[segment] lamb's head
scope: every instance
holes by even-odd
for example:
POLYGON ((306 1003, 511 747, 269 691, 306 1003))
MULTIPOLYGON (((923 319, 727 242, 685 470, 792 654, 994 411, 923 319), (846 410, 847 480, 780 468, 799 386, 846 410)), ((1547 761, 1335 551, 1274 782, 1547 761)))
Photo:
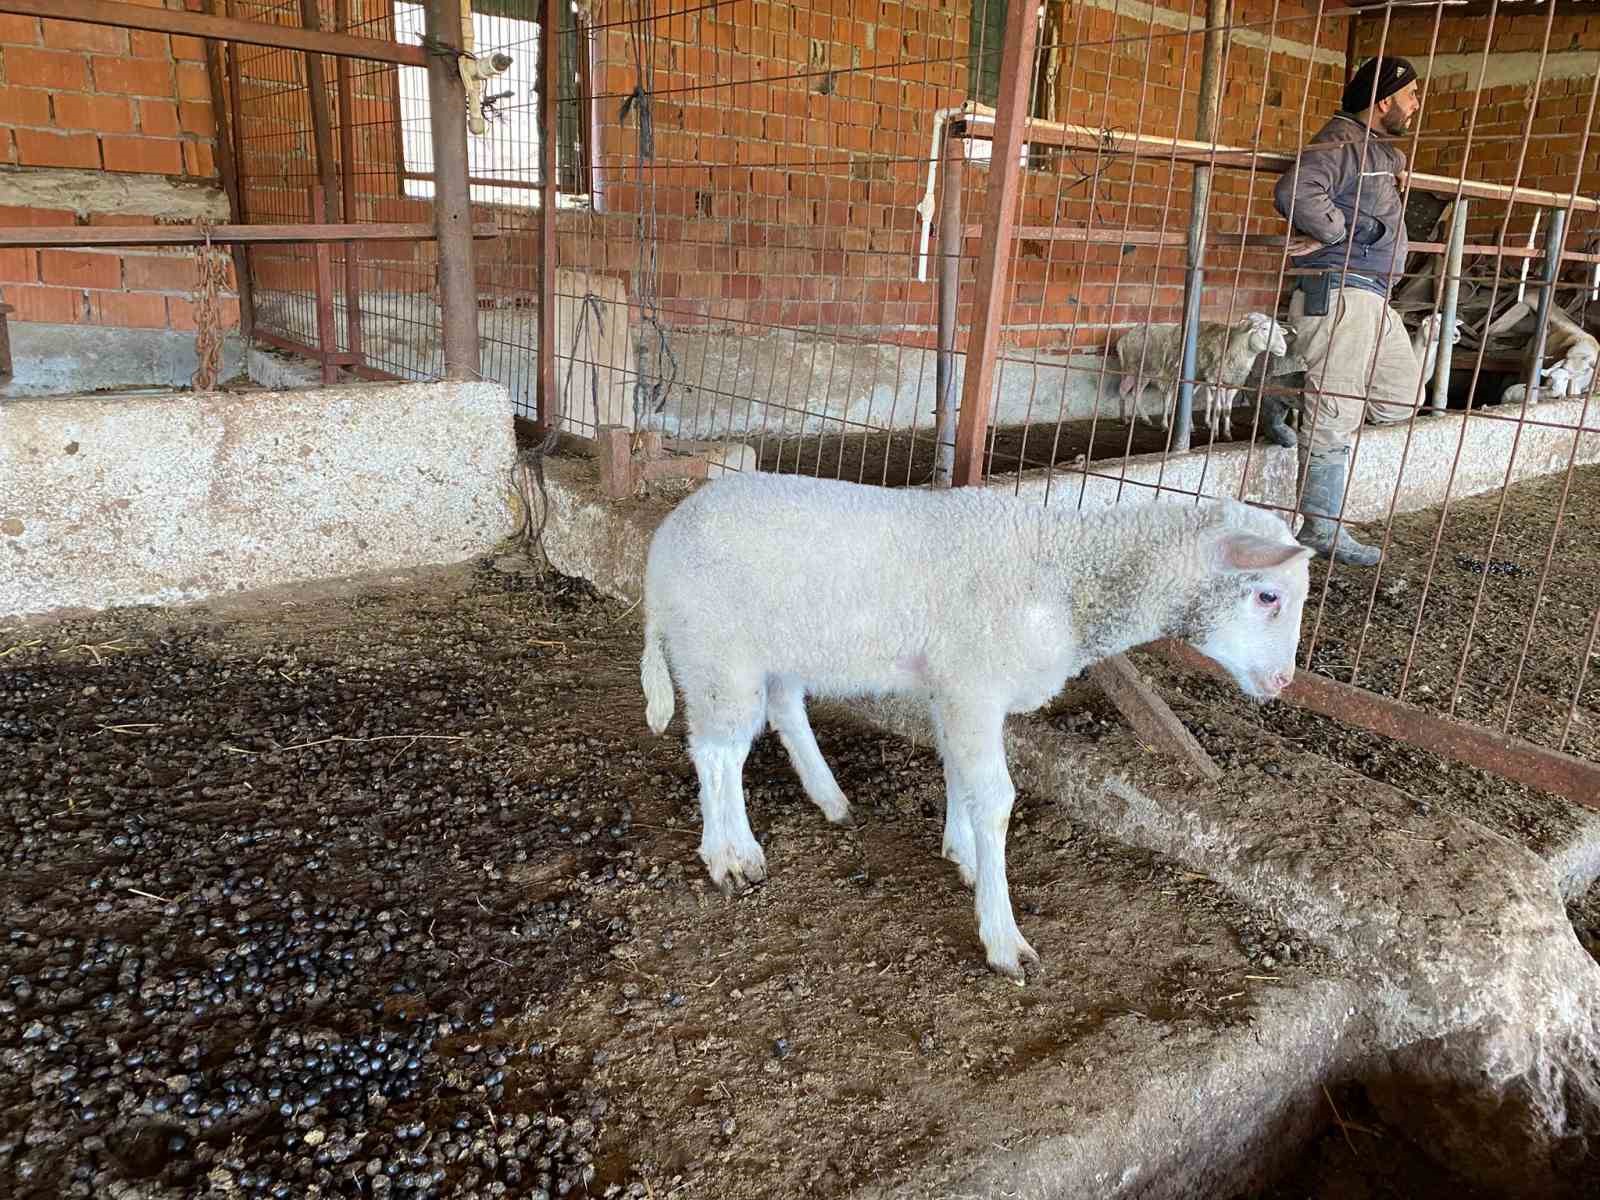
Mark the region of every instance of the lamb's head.
POLYGON ((1279 356, 1287 355, 1287 336, 1284 327, 1266 314, 1259 312, 1247 313, 1245 319, 1250 331, 1248 346, 1257 354, 1264 351, 1279 356))
POLYGON ((1572 389, 1574 374, 1565 360, 1541 369, 1540 373, 1545 381, 1545 390, 1551 398, 1566 398, 1572 389))
POLYGON ((1580 377, 1587 371, 1593 371, 1600 356, 1600 345, 1591 340, 1581 340, 1574 343, 1567 352, 1563 361, 1569 372, 1575 377, 1580 377))
MULTIPOLYGON (((1444 316, 1439 313, 1431 313, 1421 320, 1418 331, 1424 344, 1438 344, 1441 339, 1440 332, 1444 325, 1444 316)), ((1457 318, 1452 321, 1450 329, 1450 345, 1455 346, 1461 339, 1461 332, 1464 322, 1457 318)))
POLYGON ((1176 632, 1194 647, 1224 667, 1247 697, 1260 701, 1273 699, 1292 682, 1303 609, 1309 587, 1309 549, 1294 541, 1287 526, 1269 514, 1230 503, 1220 524, 1205 532, 1199 563, 1205 576, 1176 632))

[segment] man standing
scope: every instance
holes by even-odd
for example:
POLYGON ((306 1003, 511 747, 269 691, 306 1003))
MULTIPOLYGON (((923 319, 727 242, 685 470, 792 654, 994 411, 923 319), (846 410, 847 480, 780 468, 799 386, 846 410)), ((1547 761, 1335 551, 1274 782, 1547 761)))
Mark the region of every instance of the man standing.
POLYGON ((1382 551, 1358 541, 1339 525, 1347 482, 1352 442, 1364 416, 1372 423, 1402 422, 1413 414, 1420 368, 1400 317, 1387 305, 1392 278, 1404 269, 1408 246, 1401 192, 1407 160, 1391 141, 1405 133, 1421 105, 1416 71, 1409 61, 1394 56, 1368 60, 1345 87, 1340 110, 1304 148, 1275 188, 1275 207, 1293 226, 1288 250, 1300 274, 1290 304, 1289 323, 1296 336, 1295 354, 1308 365, 1302 423, 1310 432, 1300 440, 1304 481, 1299 506, 1305 520, 1298 539, 1325 558, 1361 566, 1377 565, 1382 551))

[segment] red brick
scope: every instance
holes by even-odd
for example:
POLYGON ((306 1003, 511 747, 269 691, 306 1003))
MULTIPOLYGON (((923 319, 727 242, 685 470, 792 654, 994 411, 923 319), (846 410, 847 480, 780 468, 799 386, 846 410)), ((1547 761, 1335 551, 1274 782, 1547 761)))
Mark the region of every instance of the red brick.
POLYGON ((52 227, 75 224, 75 213, 70 210, 47 209, 24 207, 0 206, 0 226, 52 227))
POLYGON ((121 286, 122 274, 120 256, 114 253, 96 253, 85 251, 54 249, 40 250, 40 279, 47 284, 56 284, 82 288, 117 288, 121 286))
POLYGON ((199 61, 203 62, 205 58, 204 42, 200 39, 180 36, 173 36, 171 40, 172 50, 172 56, 179 60, 199 61))
POLYGON ((78 290, 65 288, 22 285, 8 285, 3 289, 5 302, 14 306, 16 311, 11 315, 12 320, 53 323, 75 323, 81 320, 83 309, 82 293, 78 290))
POLYGON ((3 58, 7 81, 14 86, 26 86, 46 88, 55 91, 81 90, 87 86, 88 76, 86 60, 82 55, 49 50, 42 50, 23 47, 6 47, 0 54, 3 58))
POLYGON ((183 143, 185 172, 189 176, 209 179, 218 177, 213 146, 209 142, 189 141, 183 143))
POLYGON ((139 130, 146 135, 162 137, 176 137, 179 132, 177 105, 171 101, 148 99, 142 99, 139 103, 139 130))
POLYGON ((147 215, 131 215, 120 213, 94 213, 89 215, 88 222, 91 226, 152 226, 158 223, 155 217, 147 215))
POLYGON ((134 291, 165 291, 192 292, 196 285, 196 264, 192 254, 176 255, 146 256, 129 255, 124 261, 124 276, 126 289, 134 291))
POLYGON ((14 130, 19 162, 24 165, 87 168, 98 168, 100 164, 99 144, 94 135, 85 133, 61 134, 21 129, 14 130))
POLYGON ((180 99, 190 101, 209 101, 210 95, 209 79, 205 66, 190 62, 180 62, 176 64, 177 82, 177 95, 180 99))
POLYGON ((168 312, 168 326, 175 330, 197 330, 197 322, 195 316, 195 306, 192 301, 177 296, 167 296, 166 300, 168 312))
POLYGON ((147 31, 136 30, 131 33, 131 52, 133 57, 159 59, 164 61, 172 59, 170 38, 165 34, 147 31))
POLYGON ((129 45, 127 31, 120 29, 86 23, 44 19, 42 23, 43 45, 59 49, 88 51, 107 54, 126 54, 129 45))
POLYGON ((171 97, 174 88, 171 64, 167 61, 100 57, 95 57, 92 61, 96 91, 138 95, 171 97))
POLYGON ((33 283, 38 282, 37 251, 27 248, 0 249, 0 281, 11 283, 33 283))
POLYGON ((130 101, 120 97, 78 93, 62 93, 54 97, 55 124, 61 128, 99 133, 112 133, 131 130, 133 126, 133 109, 130 101))
POLYGON ((50 122, 50 108, 49 93, 41 90, 12 87, 0 85, 0 112, 4 113, 8 124, 21 125, 48 126, 50 122))
POLYGON ((166 328, 168 319, 164 298, 158 295, 135 293, 102 291, 89 293, 89 321, 94 324, 130 328, 166 328))
POLYGON ((184 132, 214 137, 216 130, 215 121, 210 105, 190 102, 182 102, 178 104, 179 125, 184 132))
POLYGON ((8 14, 0 14, 0 45, 34 45, 38 43, 38 25, 35 18, 8 14))
POLYGON ((127 136, 108 136, 102 139, 105 170, 163 174, 180 174, 183 170, 182 143, 137 135, 127 136))

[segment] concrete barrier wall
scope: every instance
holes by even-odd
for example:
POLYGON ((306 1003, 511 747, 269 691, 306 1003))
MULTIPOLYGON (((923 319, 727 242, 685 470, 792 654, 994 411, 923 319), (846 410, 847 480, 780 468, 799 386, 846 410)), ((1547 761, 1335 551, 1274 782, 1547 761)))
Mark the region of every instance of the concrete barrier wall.
POLYGON ((308 391, 67 397, 0 402, 0 616, 39 614, 63 609, 190 601, 270 585, 456 561, 484 551, 510 532, 514 521, 508 474, 516 451, 506 390, 489 383, 342 386, 308 391))
POLYGON ((1396 512, 1410 512, 1442 505, 1447 493, 1452 500, 1497 490, 1506 485, 1566 470, 1573 458, 1580 465, 1600 462, 1600 401, 1548 401, 1524 409, 1499 406, 1470 413, 1453 412, 1419 418, 1408 428, 1363 426, 1346 507, 1346 518, 1360 523, 1384 519, 1392 500, 1396 512))

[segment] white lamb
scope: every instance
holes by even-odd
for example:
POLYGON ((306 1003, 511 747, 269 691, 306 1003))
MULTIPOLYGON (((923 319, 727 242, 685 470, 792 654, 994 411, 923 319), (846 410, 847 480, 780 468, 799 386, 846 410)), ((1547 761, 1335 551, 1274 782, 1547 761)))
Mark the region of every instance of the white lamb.
MULTIPOLYGON (((1441 342, 1440 332, 1444 323, 1443 314, 1431 313, 1421 321, 1412 338, 1412 348, 1419 365, 1418 389, 1415 393, 1420 404, 1426 405, 1431 392, 1431 382, 1435 369, 1441 342)), ((1463 320, 1455 319, 1452 326, 1450 343, 1452 347, 1460 342, 1463 320)))
MULTIPOLYGON (((1546 347, 1546 354, 1559 357, 1556 362, 1539 370, 1545 385, 1536 390, 1533 401, 1571 397, 1580 399, 1593 389, 1600 355, 1600 342, 1557 307, 1550 310, 1546 347)), ((1521 404, 1526 398, 1526 385, 1521 383, 1510 386, 1501 396, 1502 404, 1521 404)))
MULTIPOLYGON (((1238 390, 1250 381, 1252 368, 1262 352, 1287 355, 1287 334, 1283 327, 1263 312, 1251 312, 1235 325, 1202 321, 1198 337, 1196 361, 1197 394, 1203 387, 1207 427, 1216 435, 1231 441, 1231 412, 1238 390)), ((1165 430, 1174 405, 1181 372, 1182 334, 1181 325, 1161 324, 1127 330, 1117 341, 1116 350, 1122 375, 1120 386, 1121 416, 1124 422, 1140 415, 1139 402, 1145 386, 1153 384, 1162 389, 1163 402, 1157 426, 1165 430)))
POLYGON ((801 477, 754 474, 721 478, 702 486, 662 521, 649 550, 644 587, 645 637, 641 676, 651 730, 664 732, 674 712, 673 678, 685 695, 689 750, 699 778, 703 833, 699 853, 719 886, 766 877, 766 859, 748 824, 741 772, 751 742, 767 722, 779 735, 808 796, 832 822, 846 819, 849 805, 819 751, 805 712, 805 697, 912 696, 929 704, 948 790, 943 849, 975 891, 979 933, 991 967, 1017 980, 1037 956, 1017 929, 1005 880, 1004 844, 1014 795, 1001 742, 1005 716, 1038 708, 1087 665, 1161 636, 1185 640, 1226 667, 1246 695, 1271 699, 1290 683, 1308 579, 1307 551, 1276 516, 1235 502, 1132 504, 1086 514, 977 489, 895 490, 801 477))

